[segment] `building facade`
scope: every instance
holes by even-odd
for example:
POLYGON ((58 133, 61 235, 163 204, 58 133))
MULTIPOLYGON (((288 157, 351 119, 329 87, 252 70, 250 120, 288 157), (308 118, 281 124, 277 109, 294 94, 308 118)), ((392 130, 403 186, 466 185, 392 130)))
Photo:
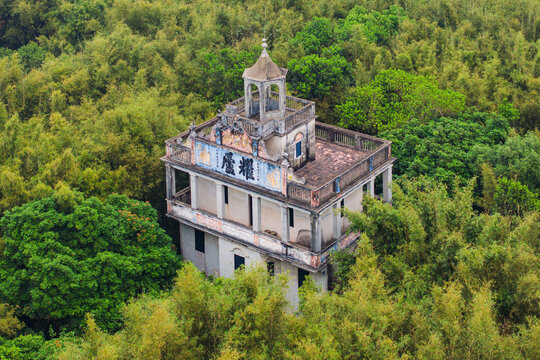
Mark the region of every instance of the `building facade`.
POLYGON ((294 307, 297 303, 299 288, 308 274, 324 290, 328 289, 329 271, 329 255, 333 250, 348 248, 356 242, 359 234, 346 232, 350 224, 339 211, 342 207, 361 212, 363 195, 375 196, 375 179, 382 176, 382 199, 391 202, 392 163, 395 159, 391 157, 391 143, 385 140, 317 122, 314 102, 286 95, 286 70, 277 66, 270 58, 263 40, 263 50, 257 62, 243 73, 245 96, 226 105, 225 110, 216 117, 198 126, 191 126, 188 131, 166 141, 166 154, 162 159, 166 166, 167 204, 167 215, 180 223, 180 247, 184 259, 191 261, 202 271, 209 275, 231 277, 237 267, 265 263, 271 273, 288 273, 290 281, 287 297, 294 307), (180 177, 189 177, 189 187, 177 189, 180 177))

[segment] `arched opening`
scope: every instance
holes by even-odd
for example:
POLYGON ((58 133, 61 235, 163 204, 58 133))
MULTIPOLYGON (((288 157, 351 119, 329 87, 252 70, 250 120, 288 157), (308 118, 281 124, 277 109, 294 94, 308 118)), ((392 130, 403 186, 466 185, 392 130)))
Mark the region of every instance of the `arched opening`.
POLYGON ((260 111, 260 90, 259 88, 256 84, 252 83, 247 85, 246 93, 247 91, 245 100, 249 102, 245 105, 249 106, 249 112, 248 116, 253 116, 259 113, 260 111))
POLYGON ((271 85, 267 87, 267 98, 265 111, 267 112, 279 110, 279 105, 280 90, 278 85, 276 84, 271 84, 271 85))
POLYGON ((249 86, 249 90, 251 94, 251 98, 254 100, 258 100, 260 98, 259 87, 255 84, 250 84, 249 86))

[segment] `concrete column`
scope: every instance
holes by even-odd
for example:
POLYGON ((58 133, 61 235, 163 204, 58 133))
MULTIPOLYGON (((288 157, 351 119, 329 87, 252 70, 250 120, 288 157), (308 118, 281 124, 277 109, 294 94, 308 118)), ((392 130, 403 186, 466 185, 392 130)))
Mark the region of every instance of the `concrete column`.
POLYGON ((317 252, 321 251, 322 241, 322 237, 320 221, 320 214, 316 213, 312 213, 310 216, 311 222, 311 249, 313 252, 317 252))
POLYGON ((221 219, 223 219, 224 213, 224 196, 223 185, 219 183, 216 183, 216 207, 217 217, 221 219))
POLYGON ((392 185, 392 166, 388 166, 390 167, 384 171, 383 174, 383 197, 385 202, 391 202, 392 200, 392 193, 391 189, 392 185))
POLYGON ((254 196, 252 199, 253 215, 253 231, 256 232, 260 232, 261 226, 261 198, 259 197, 254 196))
POLYGON ((333 205, 332 213, 333 219, 333 237, 337 240, 340 236, 341 238, 342 220, 341 213, 338 212, 339 208, 337 203, 333 205))
POLYGON ((373 178, 371 178, 368 183, 368 194, 373 198, 375 195, 375 191, 374 187, 375 179, 373 178))
POLYGON ((191 207, 194 209, 198 209, 198 176, 193 174, 190 174, 190 184, 191 190, 190 188, 191 196, 191 207))
POLYGON ((165 167, 166 169, 166 198, 168 199, 172 199, 173 197, 173 191, 172 187, 173 185, 171 177, 171 172, 174 172, 174 168, 173 170, 170 165, 167 164, 165 167))
POLYGON ((262 123, 265 119, 266 98, 266 89, 264 89, 264 84, 260 84, 259 89, 259 98, 260 108, 259 112, 260 116, 260 120, 262 123))
POLYGON ((288 208, 284 206, 281 206, 281 215, 282 229, 281 240, 284 242, 289 242, 289 231, 288 212, 288 208))
POLYGON ((364 211, 363 210, 363 206, 362 204, 364 195, 363 188, 362 188, 360 192, 360 212, 364 211))

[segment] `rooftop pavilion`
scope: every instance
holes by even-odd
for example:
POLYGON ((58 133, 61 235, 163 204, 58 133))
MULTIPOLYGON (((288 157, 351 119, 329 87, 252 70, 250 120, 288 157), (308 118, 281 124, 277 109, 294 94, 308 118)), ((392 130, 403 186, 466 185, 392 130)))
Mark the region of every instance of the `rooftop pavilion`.
MULTIPOLYGON (((183 224, 184 237, 190 239, 201 231, 219 243, 219 260, 209 260, 212 256, 182 247, 183 255, 193 261, 200 261, 198 267, 209 273, 230 276, 228 252, 251 251, 265 261, 277 261, 327 277, 325 269, 331 250, 350 247, 360 235, 347 232, 350 223, 337 210, 344 207, 361 212, 364 193, 375 197, 375 177, 382 176, 382 199, 391 202, 392 162, 390 141, 333 126, 316 121, 315 103, 286 94, 286 69, 281 68, 272 61, 263 42, 263 50, 257 62, 243 73, 245 95, 229 103, 217 116, 166 141, 166 154, 162 159, 166 166, 167 199, 168 215, 183 224), (179 173, 188 174, 190 187, 177 189, 179 173), (187 229, 196 229, 194 236, 187 229), (214 269, 209 263, 218 263, 214 269)), ((235 259, 246 257, 235 254, 235 259)))

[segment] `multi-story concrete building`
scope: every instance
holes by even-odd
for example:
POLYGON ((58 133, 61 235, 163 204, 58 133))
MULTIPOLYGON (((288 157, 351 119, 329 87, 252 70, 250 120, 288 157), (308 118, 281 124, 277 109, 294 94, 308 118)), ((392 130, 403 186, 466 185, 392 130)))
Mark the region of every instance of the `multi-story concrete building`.
POLYGON ((264 262, 275 274, 288 272, 290 280, 288 298, 294 305, 298 300, 298 288, 309 274, 323 290, 327 290, 329 274, 328 261, 332 250, 350 247, 358 240, 358 234, 346 232, 350 224, 339 212, 340 207, 362 211, 362 198, 367 194, 374 195, 376 177, 382 176, 382 198, 391 202, 392 162, 390 142, 370 136, 317 122, 314 102, 286 95, 286 69, 278 67, 270 58, 263 41, 263 52, 256 63, 243 73, 245 96, 232 102, 216 117, 198 126, 193 126, 186 132, 166 141, 166 155, 162 159, 166 165, 167 205, 168 216, 180 222, 180 247, 184 259, 191 261, 202 271, 209 275, 231 277, 238 266, 264 262), (189 175, 189 187, 177 189, 177 179, 182 172, 189 175))

